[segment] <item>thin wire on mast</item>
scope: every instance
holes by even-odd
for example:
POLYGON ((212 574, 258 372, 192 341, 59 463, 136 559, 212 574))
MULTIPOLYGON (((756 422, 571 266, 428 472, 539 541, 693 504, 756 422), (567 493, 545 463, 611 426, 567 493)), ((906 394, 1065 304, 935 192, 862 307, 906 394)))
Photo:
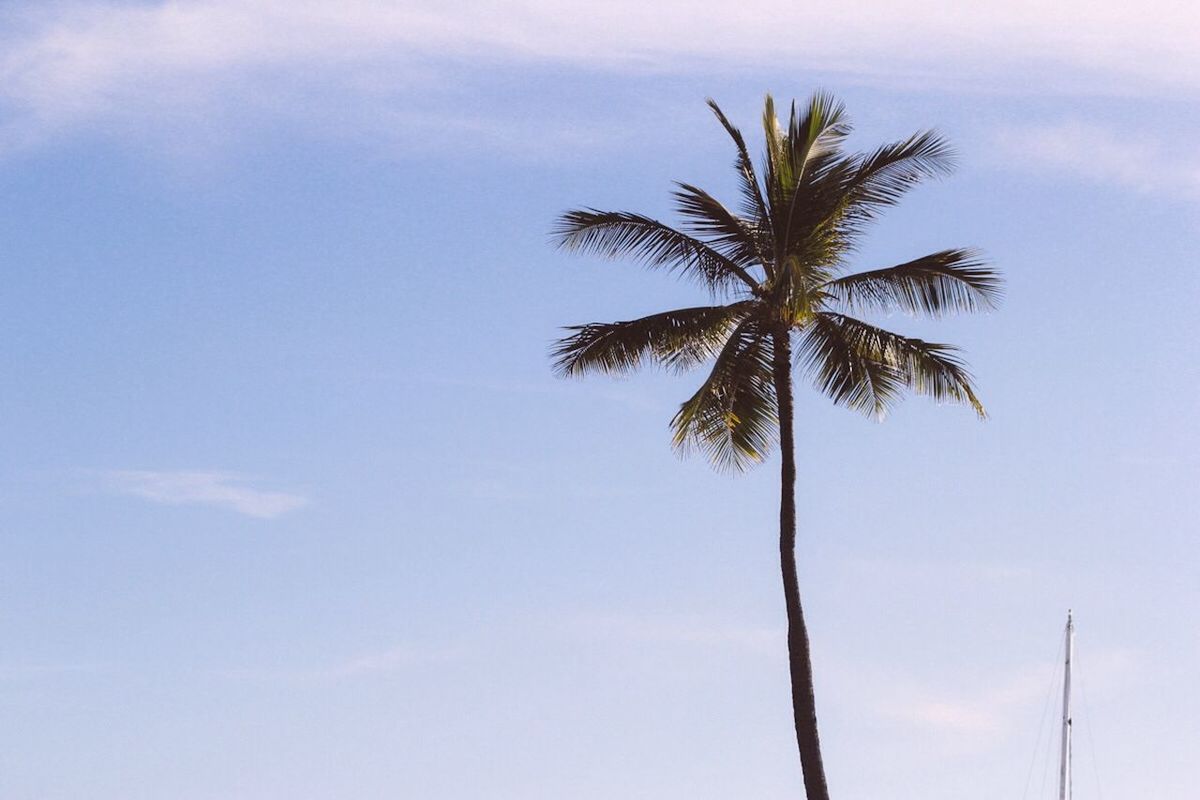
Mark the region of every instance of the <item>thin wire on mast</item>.
POLYGON ((1078 668, 1076 668, 1076 680, 1079 685, 1083 708, 1089 746, 1097 795, 1097 800, 1103 800, 1102 789, 1098 769, 1098 763, 1094 742, 1091 707, 1088 701, 1086 687, 1081 678, 1078 668))
MULTIPOLYGON (((1044 764, 1041 788, 1039 792, 1039 797, 1044 798, 1051 797, 1054 793, 1053 787, 1049 785, 1048 778, 1055 750, 1055 740, 1053 736, 1046 736, 1046 750, 1044 758, 1044 764), (1051 791, 1047 792, 1048 785, 1050 790, 1051 791)), ((1061 685, 1061 680, 1056 680, 1056 688, 1061 685)), ((1056 677, 1060 673, 1056 670, 1056 677)))
MULTIPOLYGON (((1065 638, 1060 643, 1055 656, 1054 665, 1051 672, 1051 680, 1046 694, 1041 717, 1038 727, 1038 732, 1027 776, 1025 787, 1022 796, 1022 800, 1027 800, 1029 790, 1034 772, 1043 734, 1045 730, 1047 717, 1051 699, 1058 684, 1058 673, 1060 657, 1065 646, 1065 638)), ((1042 791, 1039 796, 1044 796, 1045 778, 1044 774, 1042 791)), ((1048 737, 1048 742, 1053 742, 1052 737, 1048 737)), ((1050 760, 1048 755, 1046 762, 1047 766, 1050 760)))

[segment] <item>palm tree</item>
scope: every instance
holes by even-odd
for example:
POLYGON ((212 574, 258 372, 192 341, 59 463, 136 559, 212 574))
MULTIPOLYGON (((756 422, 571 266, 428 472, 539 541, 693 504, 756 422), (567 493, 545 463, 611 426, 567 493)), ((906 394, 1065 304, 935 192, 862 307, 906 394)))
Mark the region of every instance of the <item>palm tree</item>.
POLYGON ((809 640, 800 597, 795 558, 796 518, 792 372, 806 373, 833 402, 880 419, 905 388, 944 402, 966 403, 982 418, 985 413, 956 347, 900 335, 860 320, 851 313, 897 310, 931 317, 992 307, 1000 295, 1000 276, 969 249, 948 249, 887 268, 847 274, 847 260, 871 222, 923 179, 945 175, 952 166, 952 150, 941 136, 928 130, 864 154, 843 150, 850 126, 841 103, 819 92, 799 111, 793 102, 786 130, 780 125, 771 96, 765 98, 763 175, 757 174, 742 135, 711 99, 708 104, 735 144, 740 203, 734 212, 698 187, 679 182, 673 196, 683 225, 677 229, 644 215, 587 208, 565 212, 553 233, 560 247, 611 258, 626 257, 700 281, 718 304, 668 311, 629 321, 572 326, 554 349, 556 371, 565 376, 628 372, 649 362, 680 371, 713 361, 705 382, 679 409, 671 423, 675 448, 703 451, 717 467, 740 470, 763 460, 777 440, 781 449, 780 558, 788 625, 787 636, 794 724, 808 800, 829 800, 816 719, 809 640))

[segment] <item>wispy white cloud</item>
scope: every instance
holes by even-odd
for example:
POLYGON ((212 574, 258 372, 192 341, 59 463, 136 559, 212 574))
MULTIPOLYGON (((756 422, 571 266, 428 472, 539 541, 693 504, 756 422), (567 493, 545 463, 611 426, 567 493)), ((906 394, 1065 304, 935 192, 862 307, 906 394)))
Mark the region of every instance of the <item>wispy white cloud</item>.
POLYGON ((994 682, 975 691, 955 694, 927 690, 913 690, 905 696, 881 703, 878 710, 881 714, 906 722, 926 731, 954 736, 989 736, 1003 731, 1015 716, 1022 716, 1021 712, 1035 706, 1046 694, 1051 670, 1046 669, 1038 671, 1029 671, 994 682))
POLYGON ((997 135, 995 144, 1006 157, 1005 165, 1067 174, 1094 184, 1115 186, 1141 193, 1164 193, 1200 201, 1200 149, 1189 139, 1185 150, 1170 144, 1151 133, 1115 130, 1111 127, 1077 121, 1068 121, 1051 125, 1007 130, 997 135))
MULTIPOLYGON (((821 7, 819 25, 812 25, 812 10, 789 0, 746 0, 732 13, 724 2, 614 0, 601 4, 564 0, 479 0, 468 5, 421 0, 341 0, 168 0, 164 2, 78 2, 16 4, 0 16, 0 137, 9 146, 39 141, 56 133, 101 127, 140 132, 153 124, 206 137, 258 112, 301 119, 306 123, 395 127, 434 125, 511 144, 530 132, 514 119, 490 119, 441 106, 421 108, 419 99, 442 95, 468 74, 543 66, 627 71, 708 71, 763 66, 835 73, 878 82, 945 86, 951 82, 1009 86, 1072 86, 1090 91, 1200 92, 1200 12, 1190 3, 1168 0, 1100 5, 1073 0, 1052 4, 1022 0, 1001 4, 965 4, 939 0, 874 0, 821 7)), ((555 135, 586 140, 598 132, 567 124, 555 135)))
POLYGON ((402 644, 379 651, 365 653, 331 664, 314 672, 316 676, 330 678, 349 678, 393 673, 407 667, 419 664, 438 663, 452 660, 461 655, 460 651, 452 648, 419 646, 408 644, 402 644))
POLYGON ((786 640, 783 628, 733 622, 696 616, 682 615, 674 616, 646 615, 592 614, 578 617, 570 622, 569 629, 572 633, 585 632, 589 639, 606 638, 665 645, 731 649, 778 656, 786 640))
POLYGON ((73 676, 93 675, 111 669, 108 665, 97 663, 32 663, 14 664, 0 664, 0 681, 20 681, 50 679, 73 676))
POLYGON ((466 651, 462 647, 401 643, 377 650, 364 652, 313 666, 284 666, 226 669, 218 671, 221 676, 238 680, 292 681, 304 684, 375 677, 384 677, 402 672, 416 666, 446 663, 462 658, 466 651))
POLYGON ((1011 584, 1018 581, 1027 582, 1036 577, 1036 571, 1028 564, 970 560, 877 558, 856 557, 843 560, 842 565, 857 581, 867 582, 873 585, 906 586, 938 584, 943 585, 951 584, 973 586, 983 582, 1011 584))
MULTIPOLYGON (((943 683, 935 686, 891 673, 884 679, 875 667, 868 668, 869 676, 861 669, 847 668, 838 680, 859 688, 842 696, 858 698, 865 714, 903 727, 948 752, 960 753, 988 748, 1004 737, 1029 733, 1028 727, 1047 711, 1061 685, 1061 666, 1055 662, 1027 666, 983 676, 973 684, 963 684, 961 676, 952 687, 943 683)), ((1088 653, 1086 674, 1088 695, 1098 698, 1123 686, 1142 668, 1142 659, 1137 653, 1127 650, 1088 653)))
POLYGON ((266 519, 274 518, 308 504, 308 499, 296 494, 258 489, 245 485, 247 479, 235 473, 211 471, 181 471, 116 470, 103 473, 103 483, 108 490, 167 505, 203 505, 227 509, 249 516, 266 519))

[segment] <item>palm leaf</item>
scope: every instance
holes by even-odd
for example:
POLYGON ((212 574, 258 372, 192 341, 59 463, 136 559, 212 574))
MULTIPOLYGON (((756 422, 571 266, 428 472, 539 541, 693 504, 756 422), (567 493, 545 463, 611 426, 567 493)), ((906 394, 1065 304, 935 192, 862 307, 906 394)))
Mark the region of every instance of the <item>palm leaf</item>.
POLYGON ((754 280, 744 269, 763 265, 765 260, 760 247, 760 238, 753 221, 747 221, 735 215, 704 190, 689 184, 677 182, 677 189, 673 194, 678 212, 687 222, 687 229, 698 237, 702 237, 706 243, 738 265, 747 279, 754 280))
POLYGON ((796 352, 797 359, 806 371, 812 374, 816 388, 831 398, 836 404, 871 415, 882 417, 891 403, 897 399, 902 383, 895 369, 877 358, 870 357, 855 339, 846 335, 842 326, 825 314, 817 314, 805 328, 796 352))
POLYGON ((972 386, 972 378, 954 346, 901 336, 841 314, 823 312, 815 315, 803 333, 799 355, 803 365, 814 375, 816 386, 838 404, 878 417, 884 416, 904 387, 942 402, 969 404, 982 419, 986 413, 972 386))
POLYGON ((775 109, 773 97, 768 93, 764 100, 764 108, 762 120, 765 147, 764 158, 764 170, 768 208, 772 211, 781 207, 781 186, 790 185, 789 163, 785 156, 785 145, 784 136, 775 109))
POLYGON ((627 212, 608 212, 585 208, 563 213, 551 235, 560 247, 571 251, 590 252, 611 259, 627 257, 649 266, 677 270, 700 280, 714 292, 727 291, 740 283, 752 289, 755 285, 738 265, 703 242, 649 217, 627 212))
MULTIPOLYGON (((927 131, 883 146, 866 155, 845 155, 835 148, 829 148, 814 158, 792 198, 784 241, 788 252, 795 254, 798 260, 827 272, 835 269, 846 254, 853 250, 867 223, 873 221, 882 210, 895 204, 921 180, 946 175, 953 168, 953 153, 948 143, 935 132, 927 131)), ((819 281, 829 279, 827 274, 818 277, 819 281)))
POLYGON ((845 223, 846 211, 852 207, 853 196, 846 189, 856 168, 855 158, 833 151, 812 157, 803 181, 796 186, 788 207, 788 216, 776 224, 784 226, 780 238, 784 251, 795 263, 802 264, 809 274, 804 282, 811 288, 829 279, 834 269, 854 245, 853 232, 845 223))
POLYGON ((997 272, 986 264, 975 250, 951 249, 931 254, 893 267, 854 274, 825 283, 821 288, 830 298, 849 309, 898 310, 937 317, 947 313, 975 311, 994 308, 1002 294, 1002 282, 997 272))
POLYGON ((844 104, 827 92, 817 92, 812 95, 802 115, 798 115, 794 102, 791 108, 787 138, 787 152, 790 158, 791 171, 797 182, 803 179, 814 159, 838 150, 841 142, 851 131, 851 125, 846 117, 844 104))
POLYGON ((904 140, 884 145, 859 160, 856 170, 847 187, 856 207, 865 218, 873 218, 881 209, 895 205, 912 188, 923 180, 945 176, 954 169, 955 155, 950 143, 934 131, 921 131, 904 140))
POLYGON ((760 221, 768 219, 769 215, 756 173, 743 136, 739 129, 732 125, 715 101, 709 97, 707 103, 721 124, 733 141, 737 150, 737 157, 735 161, 735 168, 738 173, 740 186, 743 198, 743 213, 747 216, 760 221))
POLYGON ((731 327, 750 310, 751 303, 742 302, 729 305, 686 308, 647 316, 636 320, 607 323, 595 323, 565 328, 573 333, 558 341, 552 351, 555 371, 564 377, 581 375, 592 372, 607 373, 626 373, 634 370, 650 359, 671 369, 684 370, 715 356, 725 342, 731 327))
POLYGON ((693 396, 683 403, 672 421, 674 446, 683 453, 695 449, 705 453, 713 464, 719 468, 740 470, 765 459, 775 441, 778 421, 776 400, 772 378, 770 337, 753 317, 739 323, 718 355, 708 379, 693 396))
POLYGON ((829 94, 817 92, 811 98, 801 115, 793 102, 790 111, 787 132, 783 133, 775 114, 773 98, 768 94, 764 106, 764 127, 767 137, 768 191, 771 202, 773 230, 777 245, 784 252, 792 252, 792 233, 801 229, 797 224, 800 217, 811 217, 814 206, 813 178, 823 173, 825 167, 836 158, 841 142, 852 128, 845 116, 844 106, 829 94))

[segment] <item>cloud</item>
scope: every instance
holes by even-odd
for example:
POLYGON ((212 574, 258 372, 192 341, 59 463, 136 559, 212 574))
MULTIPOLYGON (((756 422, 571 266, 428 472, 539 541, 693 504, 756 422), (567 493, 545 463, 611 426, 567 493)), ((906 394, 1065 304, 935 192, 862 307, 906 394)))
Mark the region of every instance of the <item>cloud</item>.
POLYGON ((33 664, 0 664, 0 681, 20 681, 50 679, 75 676, 93 675, 110 669, 107 665, 96 663, 35 663, 33 664))
POLYGON ((560 141, 603 136, 586 126, 514 110, 504 119, 478 107, 477 98, 451 91, 504 69, 708 73, 755 67, 842 75, 887 85, 1008 87, 1195 95, 1200 89, 1200 13, 1191 2, 1156 0, 1138 4, 1097 4, 1075 0, 1052 4, 1023 0, 1000 4, 966 4, 941 0, 868 0, 813 9, 789 0, 745 0, 735 10, 714 0, 611 0, 602 4, 568 0, 477 0, 468 4, 428 0, 168 0, 161 2, 56 2, 13 4, 0 19, 0 148, 35 144, 58 134, 99 129, 144 135, 151 126, 203 140, 260 114, 340 129, 363 124, 375 130, 440 127, 510 146, 547 127, 560 141))
POLYGON ((349 678, 392 673, 412 665, 445 662, 457 657, 462 654, 456 649, 422 647, 409 644, 403 644, 377 652, 362 654, 339 663, 331 664, 313 674, 327 678, 349 678))
POLYGON ((287 666, 223 669, 216 671, 220 676, 231 679, 274 682, 285 681, 303 684, 386 676, 402 672, 409 668, 424 665, 448 663, 462 658, 467 651, 461 647, 424 645, 411 643, 401 643, 378 651, 368 652, 314 666, 287 666))
POLYGON ((242 485, 246 479, 234 473, 203 471, 172 471, 118 470, 104 473, 104 482, 109 490, 163 504, 174 505, 203 505, 227 509, 249 516, 266 519, 274 518, 308 504, 308 499, 298 495, 281 492, 261 490, 242 485))
POLYGON ((1010 584, 1015 581, 1028 582, 1036 578, 1036 571, 1027 564, 967 560, 853 557, 843 559, 842 566, 853 575, 853 580, 876 586, 884 585, 902 587, 937 585, 944 586, 950 585, 973 587, 983 583, 997 583, 1010 584))
MULTIPOLYGON (((1015 668, 1007 671, 979 677, 974 684, 952 688, 944 682, 935 687, 890 676, 886 679, 873 668, 869 668, 869 680, 862 669, 850 669, 843 679, 865 690, 851 696, 861 696, 865 713, 877 718, 899 724, 924 737, 933 738, 948 752, 959 753, 987 749, 1005 737, 1027 731, 1029 725, 1041 715, 1043 725, 1061 692, 1061 667, 1057 662, 1015 668)), ((1143 671, 1144 659, 1135 651, 1116 649, 1088 654, 1085 675, 1076 670, 1077 690, 1086 697, 1128 691, 1128 681, 1143 671)))
POLYGON ((978 691, 960 696, 948 696, 938 693, 914 691, 912 697, 883 704, 880 709, 882 714, 907 722, 927 731, 955 736, 966 735, 992 735, 1002 731, 1026 710, 1044 697, 1048 683, 1047 671, 1026 671, 978 691))
POLYGON ((1140 193, 1165 193, 1188 199, 1200 199, 1200 150, 1183 152, 1152 134, 1119 133, 1110 128, 1074 120, 1046 126, 1009 130, 997 136, 996 144, 1007 157, 1005 164, 1035 170, 1049 170, 1073 176, 1091 183, 1121 187, 1140 193))
POLYGON ((697 616, 614 615, 582 615, 570 623, 572 633, 584 631, 589 640, 597 637, 667 645, 680 645, 707 648, 726 648, 778 656, 786 642, 785 631, 778 627, 748 625, 718 621, 697 616))

